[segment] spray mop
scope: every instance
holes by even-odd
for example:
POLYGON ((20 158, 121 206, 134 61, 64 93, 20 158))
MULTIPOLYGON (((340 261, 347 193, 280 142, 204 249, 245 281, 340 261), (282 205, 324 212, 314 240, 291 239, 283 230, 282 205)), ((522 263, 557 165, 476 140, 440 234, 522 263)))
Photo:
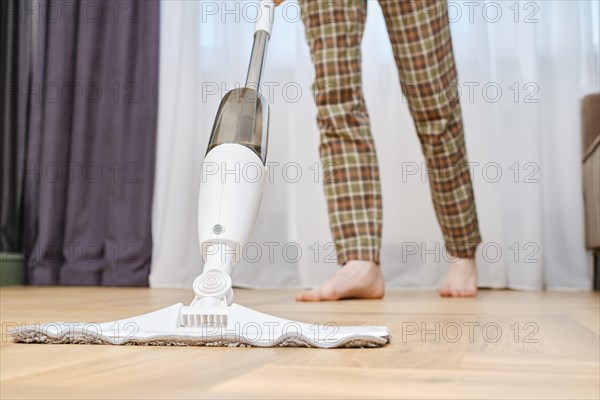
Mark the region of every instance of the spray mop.
POLYGON ((232 267, 240 258, 243 247, 250 240, 259 209, 265 182, 269 118, 269 105, 259 91, 274 14, 273 0, 260 0, 249 69, 245 86, 228 92, 224 97, 219 107, 202 167, 198 206, 198 235, 204 263, 204 270, 193 282, 194 300, 187 306, 180 303, 146 314, 104 323, 74 323, 60 322, 21 327, 11 333, 15 342, 32 343, 62 343, 67 344, 241 346, 268 347, 282 346, 328 348, 347 347, 380 347, 390 342, 390 335, 387 327, 365 326, 340 326, 330 323, 322 325, 297 322, 265 314, 234 303, 231 275, 232 267), (254 171, 243 174, 239 171, 254 171))

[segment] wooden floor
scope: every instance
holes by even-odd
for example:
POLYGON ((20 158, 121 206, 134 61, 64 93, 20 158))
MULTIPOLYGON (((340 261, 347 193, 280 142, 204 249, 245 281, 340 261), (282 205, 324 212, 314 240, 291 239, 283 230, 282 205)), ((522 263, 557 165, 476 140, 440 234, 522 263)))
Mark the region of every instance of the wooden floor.
POLYGON ((264 291, 236 290, 236 301, 257 310, 296 320, 325 323, 388 325, 394 340, 386 348, 325 350, 288 348, 265 349, 249 348, 152 347, 81 345, 34 345, 13 343, 4 333, 11 324, 57 321, 106 321, 146 312, 178 302, 188 302, 191 293, 185 290, 74 288, 1 288, 0 292, 2 339, 0 347, 0 398, 154 398, 388 398, 543 398, 600 399, 599 295, 590 293, 535 293, 504 291, 482 291, 477 299, 442 299, 434 292, 411 292, 389 291, 384 301, 346 301, 334 303, 296 303, 290 290, 264 291))

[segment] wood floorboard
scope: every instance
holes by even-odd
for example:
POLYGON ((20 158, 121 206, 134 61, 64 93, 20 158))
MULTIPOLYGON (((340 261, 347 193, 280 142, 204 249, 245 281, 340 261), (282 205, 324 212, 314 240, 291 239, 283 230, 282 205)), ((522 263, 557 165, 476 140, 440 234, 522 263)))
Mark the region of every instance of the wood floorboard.
POLYGON ((296 348, 257 349, 251 348, 163 347, 78 345, 38 345, 13 343, 5 331, 14 324, 59 321, 108 321, 147 312, 191 299, 188 290, 57 287, 0 287, 0 321, 2 325, 2 341, 0 345, 0 399, 58 398, 62 399, 115 398, 455 398, 491 399, 512 398, 600 399, 600 298, 598 293, 523 292, 496 290, 483 290, 477 299, 442 299, 434 292, 388 291, 383 301, 346 301, 331 303, 295 303, 292 290, 236 290, 236 302, 260 311, 299 321, 356 325, 387 325, 393 336, 392 343, 384 348, 327 350, 296 348))

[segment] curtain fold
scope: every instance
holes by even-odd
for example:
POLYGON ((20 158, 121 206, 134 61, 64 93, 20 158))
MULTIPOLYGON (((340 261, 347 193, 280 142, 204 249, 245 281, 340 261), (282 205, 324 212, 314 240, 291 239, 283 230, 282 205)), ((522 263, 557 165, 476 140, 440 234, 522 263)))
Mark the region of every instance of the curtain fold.
POLYGON ((25 209, 25 252, 29 283, 37 284, 144 286, 148 284, 152 242, 150 219, 153 193, 158 92, 159 2, 150 0, 102 2, 84 0, 72 1, 41 0, 35 3, 38 7, 32 80, 28 88, 31 112, 25 172, 26 186, 25 209))
POLYGON ((0 158, 1 183, 0 188, 0 252, 22 252, 23 214, 22 210, 24 187, 22 168, 24 164, 25 156, 28 104, 20 95, 21 83, 26 83, 30 80, 32 48, 31 44, 32 26, 31 19, 25 17, 20 0, 5 0, 0 3, 0 76, 2 95, 0 102, 0 128, 2 132, 0 158))
MULTIPOLYGON (((467 144, 483 240, 477 256, 481 286, 533 290, 590 290, 591 277, 584 247, 580 153, 579 99, 587 93, 599 90, 598 2, 570 1, 484 2, 452 1, 448 3, 460 81, 459 92, 464 114, 467 144)), ((157 286, 188 286, 201 268, 196 232, 196 199, 200 176, 200 165, 219 101, 226 92, 243 83, 252 41, 252 8, 244 1, 221 3, 202 1, 163 1, 162 46, 161 65, 170 67, 161 74, 161 86, 169 90, 168 98, 161 97, 159 143, 169 143, 169 150, 159 148, 156 200, 154 210, 155 234, 161 236, 154 249, 151 284, 157 286)), ((322 188, 322 166, 318 166, 318 135, 311 89, 314 74, 296 1, 286 0, 278 9, 268 53, 263 93, 271 105, 269 178, 255 233, 240 265, 234 268, 234 284, 252 286, 309 285, 321 282, 337 268, 322 188)), ((448 262, 430 198, 427 173, 405 99, 402 94, 383 18, 377 1, 369 1, 368 18, 363 43, 363 86, 379 157, 384 207, 382 266, 389 287, 436 288, 446 272, 448 262)))

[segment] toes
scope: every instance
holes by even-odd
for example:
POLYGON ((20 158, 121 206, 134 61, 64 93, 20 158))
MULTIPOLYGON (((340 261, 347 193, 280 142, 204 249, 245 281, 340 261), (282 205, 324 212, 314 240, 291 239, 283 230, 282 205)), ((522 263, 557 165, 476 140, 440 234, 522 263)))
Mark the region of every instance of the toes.
POLYGON ((463 297, 475 297, 477 293, 477 288, 468 287, 470 288, 465 288, 460 291, 460 296, 463 297))
POLYGON ((442 296, 447 297, 465 297, 467 298, 472 297, 476 297, 477 293, 477 290, 473 290, 462 289, 458 290, 452 290, 448 292, 444 292, 446 293, 446 295, 442 294, 442 296))
POLYGON ((309 292, 308 290, 304 290, 304 291, 299 292, 296 296, 295 300, 298 301, 307 301, 307 293, 309 292))
POLYGON ((443 297, 448 297, 451 295, 450 286, 448 282, 446 281, 444 281, 441 285, 439 289, 439 294, 443 297))
POLYGON ((320 293, 317 287, 316 289, 306 290, 301 292, 296 296, 296 300, 299 301, 320 301, 321 299, 320 293))
POLYGON ((339 293, 338 292, 334 287, 330 287, 326 286, 320 289, 320 300, 331 301, 339 300, 340 299, 345 297, 339 293))

